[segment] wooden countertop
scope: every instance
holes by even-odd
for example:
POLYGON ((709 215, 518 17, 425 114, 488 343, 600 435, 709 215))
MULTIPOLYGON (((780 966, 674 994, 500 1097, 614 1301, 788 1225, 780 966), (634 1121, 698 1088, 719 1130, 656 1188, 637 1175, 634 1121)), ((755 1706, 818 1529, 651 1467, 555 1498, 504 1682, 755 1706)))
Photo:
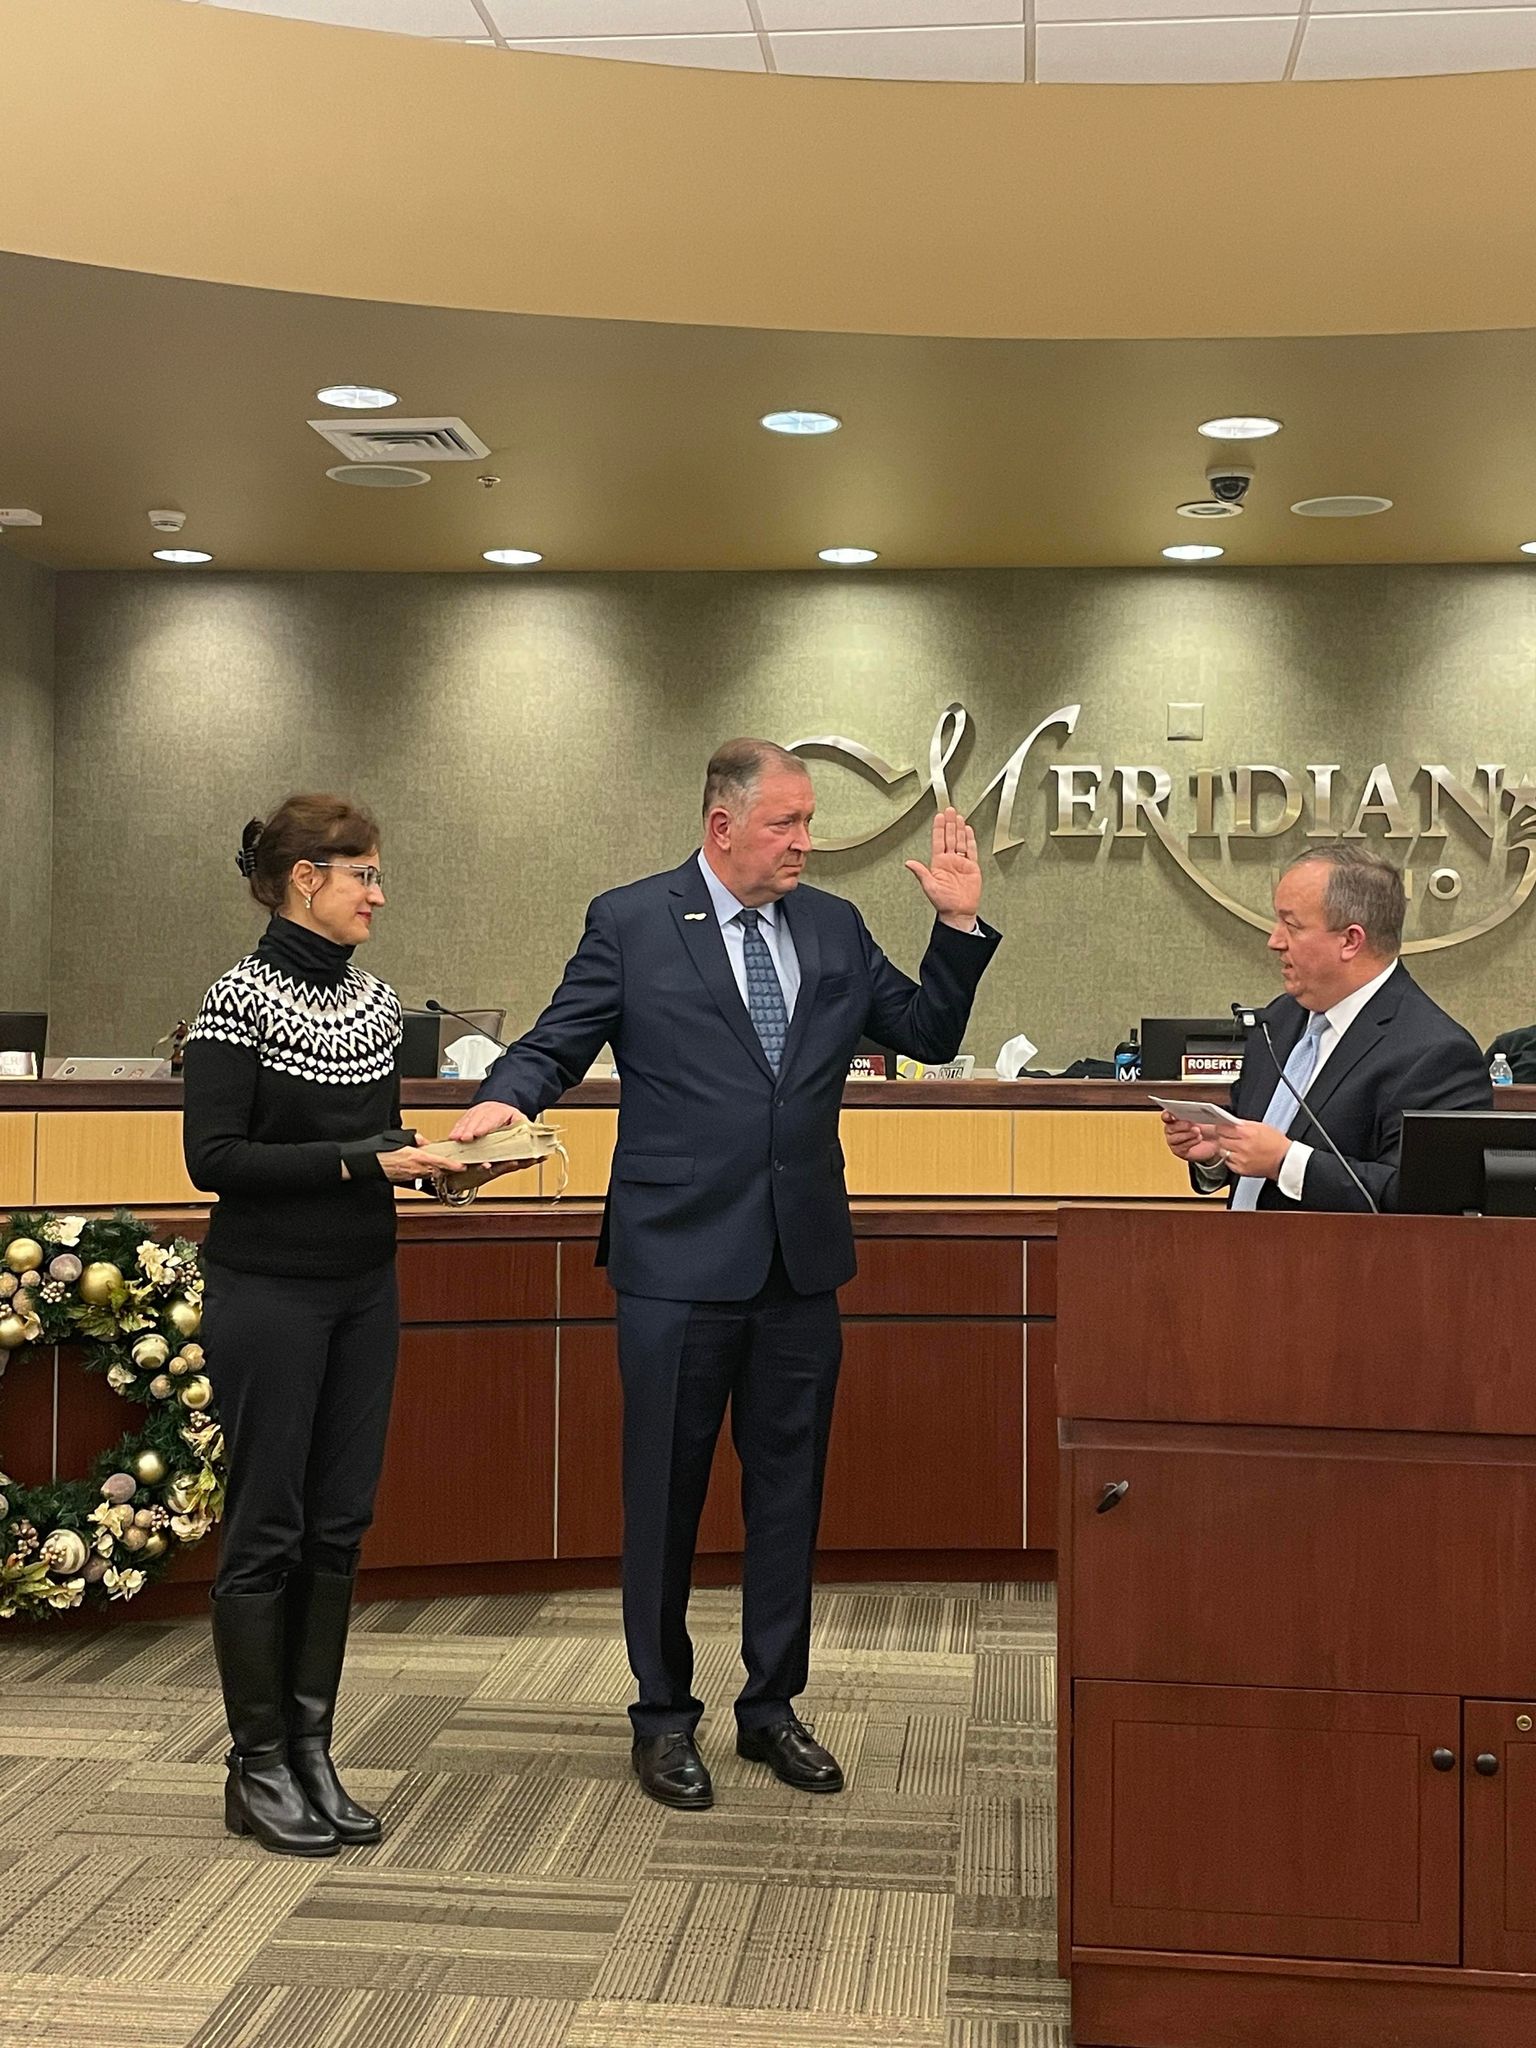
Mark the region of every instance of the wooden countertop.
MULTIPOLYGON (((953 1082, 861 1081, 845 1086, 844 1109, 1153 1110, 1152 1093, 1188 1099, 1225 1100, 1221 1084, 1164 1082, 1120 1083, 1096 1080, 977 1080, 953 1082)), ((179 1078, 156 1081, 114 1082, 0 1081, 0 1112, 67 1110, 180 1110, 182 1094, 179 1078)), ((451 1108, 469 1103, 477 1085, 468 1081, 416 1080, 403 1083, 402 1098, 405 1109, 451 1108)), ((615 1108, 621 1091, 616 1080, 582 1083, 562 1097, 559 1108, 615 1108)), ((1536 1110, 1536 1086, 1516 1086, 1501 1092, 1499 1107, 1514 1111, 1536 1110)))

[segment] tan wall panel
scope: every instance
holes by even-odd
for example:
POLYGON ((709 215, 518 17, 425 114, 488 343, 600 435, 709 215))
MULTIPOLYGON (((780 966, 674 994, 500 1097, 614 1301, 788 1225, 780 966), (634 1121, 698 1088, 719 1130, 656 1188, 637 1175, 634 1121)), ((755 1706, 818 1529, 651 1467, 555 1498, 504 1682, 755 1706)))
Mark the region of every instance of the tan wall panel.
POLYGON ((0 1114, 0 1211, 25 1206, 34 1200, 35 1163, 34 1159, 36 1116, 31 1113, 18 1112, 0 1114))
POLYGON ((1011 1111, 1014 1127, 1012 1192, 1017 1195, 1047 1197, 1174 1198, 1193 1197, 1186 1170, 1168 1153, 1159 1116, 1143 1111, 1038 1111, 1011 1111))
POLYGON ((851 1110, 841 1116, 840 1135, 847 1164, 847 1182, 850 1194, 996 1195, 1010 1192, 1012 1139, 1010 1113, 984 1110, 851 1110))
POLYGON ((184 1203, 206 1200, 187 1177, 182 1158, 182 1120, 178 1111, 50 1111, 40 1116, 37 1143, 36 1200, 49 1206, 73 1205, 90 1206, 184 1203))

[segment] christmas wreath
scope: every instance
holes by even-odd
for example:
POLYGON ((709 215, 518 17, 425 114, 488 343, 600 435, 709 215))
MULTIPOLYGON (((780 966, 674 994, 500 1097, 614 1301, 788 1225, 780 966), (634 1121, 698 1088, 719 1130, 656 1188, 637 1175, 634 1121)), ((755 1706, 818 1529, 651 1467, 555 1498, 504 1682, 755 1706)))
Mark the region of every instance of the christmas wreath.
POLYGON ((102 1373, 115 1393, 147 1408, 142 1423, 101 1455, 89 1477, 22 1486, 0 1471, 0 1621, 76 1608, 87 1600, 126 1601, 164 1570, 179 1547, 201 1541, 220 1516, 224 1493, 223 1445, 201 1347, 202 1283, 196 1247, 183 1239, 162 1244, 140 1220, 125 1212, 99 1218, 16 1212, 0 1223, 0 1370, 46 1346, 82 1350, 86 1369, 102 1373))

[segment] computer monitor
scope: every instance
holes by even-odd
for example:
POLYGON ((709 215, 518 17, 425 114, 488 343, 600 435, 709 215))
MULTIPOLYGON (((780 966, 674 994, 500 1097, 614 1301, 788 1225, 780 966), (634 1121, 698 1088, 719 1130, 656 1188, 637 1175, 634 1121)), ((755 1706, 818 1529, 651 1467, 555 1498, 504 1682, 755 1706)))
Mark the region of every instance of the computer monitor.
POLYGON ((47 1013, 0 1013, 0 1052, 17 1052, 32 1055, 35 1073, 41 1074, 46 1046, 48 1019, 47 1013))
POLYGON ((1142 1018, 1140 1030, 1140 1075, 1142 1080, 1176 1081, 1182 1078, 1182 1060, 1186 1054, 1228 1055, 1242 1048, 1245 1036, 1242 1027, 1230 1014, 1224 1018, 1142 1018))
POLYGON ((1402 1212, 1536 1216, 1536 1113, 1415 1111, 1404 1112, 1396 1207, 1402 1212))

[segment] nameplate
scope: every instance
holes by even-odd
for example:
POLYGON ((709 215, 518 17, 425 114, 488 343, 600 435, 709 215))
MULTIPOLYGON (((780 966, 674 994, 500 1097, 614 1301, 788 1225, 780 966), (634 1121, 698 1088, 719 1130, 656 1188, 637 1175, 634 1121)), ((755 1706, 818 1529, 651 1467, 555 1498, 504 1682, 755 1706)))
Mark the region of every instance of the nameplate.
POLYGON ((1242 1056, 1240 1052, 1222 1053, 1186 1054, 1182 1056, 1180 1066, 1180 1079, 1184 1081, 1236 1081, 1242 1072, 1242 1056))
POLYGON ((0 1051, 0 1079, 36 1079, 38 1071, 36 1055, 32 1052, 18 1051, 0 1051))
POLYGON ((849 1062, 847 1079, 852 1080, 886 1079, 886 1057, 879 1055, 855 1054, 849 1062))

